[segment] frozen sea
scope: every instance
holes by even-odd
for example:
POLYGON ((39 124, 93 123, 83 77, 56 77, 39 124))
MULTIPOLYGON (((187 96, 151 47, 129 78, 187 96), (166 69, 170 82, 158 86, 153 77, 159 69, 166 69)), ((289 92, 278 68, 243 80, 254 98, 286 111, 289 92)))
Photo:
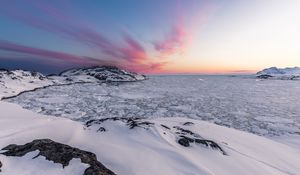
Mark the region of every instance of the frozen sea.
POLYGON ((19 104, 25 108, 44 114, 64 117, 83 122, 91 119, 111 117, 142 117, 146 118, 161 117, 185 117, 203 120, 249 132, 259 135, 269 136, 300 135, 300 81, 270 80, 258 80, 245 76, 220 76, 198 75, 166 75, 164 76, 150 76, 148 80, 139 82, 117 84, 119 83, 109 84, 105 83, 97 84, 77 84, 65 86, 56 86, 25 93, 17 97, 7 100, 19 104))

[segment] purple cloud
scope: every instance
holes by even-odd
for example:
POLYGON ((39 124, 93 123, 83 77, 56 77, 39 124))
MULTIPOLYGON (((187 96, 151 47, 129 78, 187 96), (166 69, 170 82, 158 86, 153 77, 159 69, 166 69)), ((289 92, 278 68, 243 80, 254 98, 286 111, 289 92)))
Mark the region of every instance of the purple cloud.
POLYGON ((186 46, 187 42, 187 33, 183 24, 179 23, 178 24, 173 26, 171 29, 167 34, 164 39, 159 41, 153 42, 154 48, 160 53, 167 56, 175 53, 178 52, 182 51, 182 49, 186 46))
POLYGON ((88 58, 66 53, 54 51, 50 51, 48 50, 30 47, 12 43, 6 41, 0 40, 0 50, 9 51, 15 53, 28 54, 44 58, 48 58, 62 60, 68 62, 79 64, 86 65, 100 64, 101 62, 102 61, 94 58, 88 58))
POLYGON ((148 58, 147 54, 142 46, 138 42, 128 35, 124 35, 123 38, 126 44, 127 45, 121 46, 115 44, 101 34, 88 27, 88 25, 81 23, 78 19, 74 19, 64 11, 58 9, 52 5, 44 1, 30 1, 33 7, 34 7, 45 15, 47 19, 41 18, 27 11, 28 9, 8 3, 6 4, 5 9, 0 7, 3 14, 7 16, 24 23, 33 27, 63 36, 74 40, 78 42, 86 45, 100 50, 109 57, 113 59, 124 59, 127 61, 136 61, 140 59, 144 59, 148 58))
MULTIPOLYGON (((89 47, 97 49, 102 53, 101 58, 92 58, 65 53, 36 48, 29 47, 4 41, 0 41, 0 50, 4 50, 8 51, 34 55, 40 57, 52 58, 80 64, 87 64, 100 65, 107 64, 114 65, 136 71, 140 71, 144 72, 148 70, 160 69, 160 68, 167 63, 154 61, 139 41, 134 38, 128 33, 120 34, 124 42, 123 44, 113 42, 105 36, 89 27, 79 19, 69 15, 68 10, 62 11, 52 4, 45 1, 37 1, 29 0, 30 8, 33 8, 42 15, 36 15, 35 13, 31 13, 29 8, 24 7, 20 4, 11 3, 11 1, 4 1, 2 6, 0 6, 0 14, 1 14, 35 28, 49 32, 75 41, 89 47)), ((168 53, 175 50, 175 47, 182 45, 184 38, 184 30, 177 25, 164 40, 155 44, 155 48, 161 52, 168 53)), ((60 3, 67 3, 64 1, 60 1, 60 3)), ((63 7, 60 9, 68 9, 63 7)))

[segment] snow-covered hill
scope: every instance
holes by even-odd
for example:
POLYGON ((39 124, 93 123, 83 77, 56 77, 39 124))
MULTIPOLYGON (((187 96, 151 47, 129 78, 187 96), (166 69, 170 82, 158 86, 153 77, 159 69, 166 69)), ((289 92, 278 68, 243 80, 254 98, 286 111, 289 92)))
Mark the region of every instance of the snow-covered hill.
POLYGON ((84 75, 95 78, 102 81, 121 82, 127 82, 143 80, 146 78, 144 77, 146 76, 135 73, 130 72, 120 69, 116 67, 110 66, 98 66, 94 67, 86 68, 73 69, 65 71, 60 74, 60 76, 67 77, 75 77, 79 75, 83 76, 84 75))
MULTIPOLYGON (((57 117, 45 116, 23 109, 16 105, 0 101, 1 116, 0 121, 0 149, 10 144, 24 144, 39 138, 46 138, 95 153, 99 161, 105 166, 117 174, 128 175, 169 175, 210 175, 214 174, 231 175, 261 175, 273 175, 278 174, 297 175, 300 171, 300 152, 294 148, 262 137, 240 131, 193 119, 179 118, 134 119, 130 120, 116 119, 96 121, 90 121, 84 128, 81 123, 57 117), (223 149, 224 153, 211 142, 205 142, 205 140, 212 141, 223 149)), ((3 164, 1 169, 3 175, 20 174, 38 174, 42 172, 48 174, 79 174, 87 167, 77 159, 73 159, 71 164, 63 169, 61 165, 46 160, 43 156, 31 160, 38 152, 32 152, 23 157, 7 157, 0 154, 0 160, 3 164)))
POLYGON ((54 81, 54 80, 40 73, 36 72, 20 70, 15 70, 11 71, 3 69, 1 69, 0 72, 0 99, 4 96, 8 96, 17 94, 23 91, 24 91, 40 87, 51 85, 57 82, 54 81))
POLYGON ((272 68, 268 68, 261 71, 257 72, 256 76, 257 78, 266 79, 274 79, 291 80, 300 80, 300 68, 298 67, 288 68, 284 68, 270 67, 272 68))
POLYGON ((86 83, 109 82, 132 82, 136 81, 145 80, 145 76, 135 73, 125 71, 120 69, 116 67, 102 66, 98 66, 96 67, 73 69, 65 71, 58 75, 54 75, 46 76, 40 73, 31 71, 19 70, 10 70, 0 69, 0 99, 3 97, 7 97, 18 94, 24 91, 32 90, 38 88, 55 85, 62 85, 78 83, 86 83))

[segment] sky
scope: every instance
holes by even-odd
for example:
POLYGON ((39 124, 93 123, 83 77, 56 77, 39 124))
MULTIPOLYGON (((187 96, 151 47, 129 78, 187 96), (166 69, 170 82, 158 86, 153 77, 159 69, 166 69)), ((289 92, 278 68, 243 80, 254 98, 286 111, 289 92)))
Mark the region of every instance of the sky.
POLYGON ((111 65, 137 72, 151 74, 187 74, 191 73, 212 74, 253 73, 264 68, 273 66, 282 67, 291 67, 300 66, 300 0, 253 0, 249 1, 239 0, 128 0, 87 0, 2 0, 0 7, 0 67, 14 69, 18 68, 39 71, 45 73, 56 73, 68 68, 101 65, 111 65))

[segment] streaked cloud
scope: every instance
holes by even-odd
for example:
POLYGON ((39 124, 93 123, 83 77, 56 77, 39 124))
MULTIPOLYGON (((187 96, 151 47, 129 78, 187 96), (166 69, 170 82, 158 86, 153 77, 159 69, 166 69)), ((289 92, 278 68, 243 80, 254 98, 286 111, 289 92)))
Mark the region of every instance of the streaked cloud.
POLYGON ((29 54, 34 56, 38 56, 42 58, 47 58, 63 60, 68 62, 80 64, 86 64, 84 65, 93 64, 97 64, 101 61, 94 58, 91 58, 83 57, 71 54, 43 49, 36 48, 25 46, 18 44, 1 40, 0 41, 0 50, 8 51, 18 53, 29 54))
POLYGON ((182 22, 180 22, 172 27, 162 40, 153 42, 154 48, 160 53, 164 55, 169 55, 177 53, 182 51, 187 43, 188 37, 188 35, 184 25, 182 22))

